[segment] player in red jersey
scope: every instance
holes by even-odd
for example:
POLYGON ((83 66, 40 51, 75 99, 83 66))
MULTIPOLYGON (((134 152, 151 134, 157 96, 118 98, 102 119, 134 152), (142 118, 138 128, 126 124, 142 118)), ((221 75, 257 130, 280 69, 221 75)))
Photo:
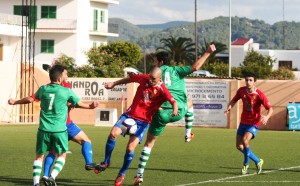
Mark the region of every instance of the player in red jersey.
POLYGON ((110 89, 117 85, 122 84, 126 84, 132 82, 139 83, 139 86, 134 97, 132 104, 127 110, 126 112, 122 114, 117 123, 115 124, 110 133, 107 140, 105 152, 105 158, 103 162, 97 167, 94 168, 100 172, 104 171, 108 167, 109 167, 111 155, 116 143, 116 138, 122 134, 121 126, 124 121, 132 119, 137 123, 137 129, 135 133, 131 135, 128 142, 123 164, 115 181, 116 186, 122 185, 125 177, 126 171, 129 167, 134 157, 134 151, 137 145, 141 142, 148 127, 152 120, 153 115, 157 112, 162 103, 168 101, 172 104, 173 110, 172 116, 178 116, 178 107, 177 103, 173 97, 165 86, 161 80, 162 75, 161 68, 155 67, 149 75, 142 74, 140 75, 132 75, 128 78, 125 78, 112 83, 106 83, 104 88, 110 89))
POLYGON ((231 109, 236 103, 240 99, 242 99, 243 105, 243 109, 241 117, 241 121, 239 127, 237 131, 236 142, 236 146, 239 151, 243 152, 244 156, 244 163, 243 167, 241 171, 242 174, 248 174, 249 162, 250 159, 254 161, 256 165, 257 169, 257 174, 260 174, 262 170, 262 166, 264 162, 263 159, 258 158, 250 149, 250 140, 254 138, 259 130, 260 122, 265 125, 272 114, 273 110, 267 98, 264 93, 255 87, 254 84, 256 81, 256 77, 252 74, 247 74, 245 77, 246 86, 238 89, 236 94, 233 98, 228 105, 227 109, 223 114, 227 115, 231 109), (266 116, 261 115, 261 105, 263 105, 268 112, 266 116))

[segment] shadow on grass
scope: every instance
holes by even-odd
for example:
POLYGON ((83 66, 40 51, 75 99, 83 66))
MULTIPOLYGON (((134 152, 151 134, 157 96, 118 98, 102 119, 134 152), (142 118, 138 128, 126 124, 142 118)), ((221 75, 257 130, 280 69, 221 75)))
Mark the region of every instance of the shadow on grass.
MULTIPOLYGON (((226 174, 231 174, 232 176, 232 172, 218 172, 214 171, 208 172, 210 171, 205 171, 199 170, 201 171, 186 170, 178 169, 180 170, 172 169, 167 169, 151 168, 146 168, 145 171, 149 170, 150 171, 157 171, 172 172, 177 173, 175 172, 182 173, 188 173, 203 174, 221 174, 219 173, 226 174)), ((131 168, 129 169, 133 169, 135 168, 131 168)), ((137 170, 136 168, 135 170, 137 170)))
MULTIPOLYGON (((73 185, 84 186, 90 186, 94 185, 103 186, 112 185, 113 182, 114 184, 114 180, 96 180, 70 179, 58 178, 56 181, 56 183, 60 186, 69 186, 73 185)), ((17 185, 26 186, 33 185, 33 183, 32 179, 27 179, 19 178, 4 176, 0 176, 0 184, 1 186, 5 186, 6 185, 5 183, 9 184, 10 185, 17 185)), ((43 185, 42 181, 40 185, 43 185)))

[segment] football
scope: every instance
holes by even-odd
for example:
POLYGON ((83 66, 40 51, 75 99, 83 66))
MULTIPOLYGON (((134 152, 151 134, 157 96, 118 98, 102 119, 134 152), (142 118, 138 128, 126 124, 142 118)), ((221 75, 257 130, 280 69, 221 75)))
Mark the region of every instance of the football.
POLYGON ((121 125, 121 129, 124 134, 126 134, 131 135, 135 133, 137 129, 137 123, 133 120, 134 119, 129 118, 125 119, 121 125))

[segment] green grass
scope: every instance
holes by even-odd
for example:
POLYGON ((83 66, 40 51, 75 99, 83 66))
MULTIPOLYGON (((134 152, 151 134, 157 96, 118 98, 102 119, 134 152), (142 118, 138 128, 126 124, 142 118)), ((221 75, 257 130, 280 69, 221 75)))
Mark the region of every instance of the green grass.
MULTIPOLYGON (((193 185, 218 185, 222 186, 226 185, 230 186, 249 185, 300 185, 300 152, 299 148, 300 138, 300 132, 282 131, 259 131, 257 138, 251 142, 251 148, 254 153, 265 160, 263 172, 261 175, 252 175, 255 171, 255 165, 251 161, 250 168, 250 175, 241 177, 240 172, 243 160, 243 155, 235 149, 235 136, 236 130, 222 129, 194 128, 195 138, 189 143, 184 143, 184 128, 180 127, 168 127, 165 132, 158 140, 148 163, 144 176, 144 181, 143 185, 147 186, 166 185, 181 185, 192 183, 199 183, 193 185), (278 171, 281 168, 288 168, 290 167, 297 167, 291 169, 278 171), (209 180, 213 181, 205 182, 209 180)), ((0 156, 0 186, 13 185, 32 185, 32 163, 35 158, 35 149, 37 125, 2 126, 0 128, 1 141, 0 146, 1 151, 0 156)), ((118 137, 117 145, 113 153, 111 167, 101 174, 95 174, 84 170, 84 160, 81 154, 81 147, 77 144, 70 141, 70 149, 73 153, 68 155, 66 164, 63 170, 57 178, 58 185, 79 186, 87 186, 98 185, 102 186, 113 185, 116 176, 122 164, 125 150, 128 138, 118 137)), ((106 127, 81 126, 93 142, 94 161, 99 162, 103 160, 105 144, 110 128, 106 127)), ((136 150, 135 158, 130 168, 127 172, 124 185, 132 185, 137 169, 139 155, 143 145, 139 145, 136 150)))

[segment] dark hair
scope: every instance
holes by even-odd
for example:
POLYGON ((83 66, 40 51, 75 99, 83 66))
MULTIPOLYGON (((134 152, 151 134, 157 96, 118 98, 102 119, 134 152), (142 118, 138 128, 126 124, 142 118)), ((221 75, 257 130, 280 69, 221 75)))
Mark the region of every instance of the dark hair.
POLYGON ((246 79, 248 77, 253 77, 254 79, 254 81, 255 83, 257 79, 255 74, 251 72, 248 72, 244 74, 244 78, 246 79))
POLYGON ((170 63, 170 57, 169 53, 168 53, 164 51, 161 51, 156 53, 156 57, 158 61, 159 62, 163 61, 164 66, 165 65, 168 65, 169 67, 170 63))
POLYGON ((55 65, 50 69, 49 74, 49 75, 51 82, 55 82, 61 77, 63 72, 64 72, 65 69, 66 68, 61 65, 55 65))

